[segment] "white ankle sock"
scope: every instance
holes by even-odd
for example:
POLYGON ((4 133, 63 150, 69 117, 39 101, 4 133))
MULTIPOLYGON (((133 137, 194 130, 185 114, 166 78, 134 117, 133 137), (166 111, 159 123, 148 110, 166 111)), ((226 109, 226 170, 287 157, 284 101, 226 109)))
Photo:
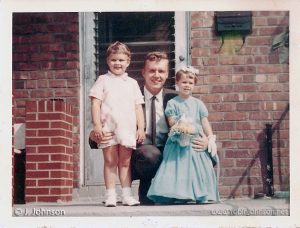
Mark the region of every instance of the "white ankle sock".
POLYGON ((132 195, 131 188, 132 187, 125 187, 123 188, 122 189, 122 197, 131 196, 132 195))
POLYGON ((113 189, 106 189, 106 195, 107 197, 111 196, 115 196, 116 195, 116 191, 115 188, 111 188, 113 189))

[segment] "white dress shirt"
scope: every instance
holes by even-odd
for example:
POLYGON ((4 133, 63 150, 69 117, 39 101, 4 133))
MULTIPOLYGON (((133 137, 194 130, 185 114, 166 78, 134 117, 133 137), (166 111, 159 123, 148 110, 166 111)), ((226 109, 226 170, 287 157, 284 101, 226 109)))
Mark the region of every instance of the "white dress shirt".
MULTIPOLYGON (((164 113, 163 102, 163 90, 161 90, 156 96, 155 102, 156 114, 156 141, 157 146, 164 146, 164 142, 160 143, 161 139, 159 138, 167 133, 168 133, 168 127, 164 113)), ((144 87, 145 106, 146 126, 146 138, 144 144, 151 144, 151 98, 154 96, 144 87)))

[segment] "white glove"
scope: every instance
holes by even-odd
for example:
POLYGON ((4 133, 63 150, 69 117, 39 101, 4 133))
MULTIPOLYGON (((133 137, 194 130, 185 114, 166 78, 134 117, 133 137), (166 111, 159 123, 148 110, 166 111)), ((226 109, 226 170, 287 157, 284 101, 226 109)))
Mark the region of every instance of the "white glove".
POLYGON ((214 157, 217 153, 216 137, 216 135, 209 135, 208 138, 208 152, 211 153, 212 157, 214 157))

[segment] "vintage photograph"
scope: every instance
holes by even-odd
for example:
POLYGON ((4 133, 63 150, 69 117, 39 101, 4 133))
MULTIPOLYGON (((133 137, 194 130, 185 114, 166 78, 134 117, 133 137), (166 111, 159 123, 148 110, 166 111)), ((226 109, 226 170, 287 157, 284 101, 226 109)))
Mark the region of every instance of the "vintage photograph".
POLYGON ((280 225, 295 215, 293 200, 295 196, 294 171, 295 145, 290 141, 295 131, 295 125, 289 121, 295 118, 294 93, 295 69, 295 51, 297 34, 295 30, 295 11, 287 7, 238 7, 231 9, 218 7, 214 10, 198 6, 193 9, 189 3, 186 7, 150 7, 142 6, 140 10, 129 10, 117 7, 114 11, 99 7, 89 10, 72 7, 67 10, 16 10, 9 4, 0 5, 1 18, 9 18, 11 65, 9 71, 11 75, 8 84, 11 88, 8 102, 11 106, 11 117, 8 167, 12 167, 8 196, 10 201, 8 222, 0 222, 0 227, 12 224, 31 227, 22 220, 34 221, 37 227, 52 227, 64 218, 73 217, 73 221, 64 225, 76 227, 95 220, 112 227, 207 227, 217 224, 221 227, 242 227, 238 221, 244 221, 265 227, 270 223, 280 225), (227 223, 216 223, 223 218, 227 223), (6 7, 9 13, 2 13, 6 7))
POLYGON ((289 166, 289 11, 215 11, 161 12, 18 12, 12 14, 13 46, 12 52, 13 118, 13 204, 15 216, 50 216, 54 213, 61 213, 65 216, 115 216, 117 210, 120 216, 179 215, 258 215, 289 216, 289 166))

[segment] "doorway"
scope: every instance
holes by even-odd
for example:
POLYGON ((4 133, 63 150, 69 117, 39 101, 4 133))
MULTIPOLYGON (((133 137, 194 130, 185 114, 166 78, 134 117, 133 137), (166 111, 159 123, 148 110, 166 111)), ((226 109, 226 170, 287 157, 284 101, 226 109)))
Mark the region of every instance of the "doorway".
POLYGON ((132 58, 131 63, 127 71, 130 77, 136 79, 141 87, 143 86, 143 79, 140 73, 143 66, 143 60, 145 55, 151 51, 167 51, 170 61, 170 68, 169 77, 165 85, 168 88, 174 88, 175 84, 174 76, 176 70, 182 63, 186 64, 189 62, 188 43, 188 34, 189 26, 188 22, 189 14, 185 12, 107 12, 103 13, 84 13, 80 14, 81 38, 81 58, 82 80, 83 84, 82 93, 82 123, 84 127, 82 130, 82 164, 85 168, 81 170, 82 185, 87 186, 104 186, 103 169, 103 158, 101 150, 90 149, 88 143, 88 135, 92 128, 91 120, 90 101, 88 94, 91 87, 94 83, 98 76, 107 72, 106 60, 106 50, 109 44, 113 42, 118 41, 126 43, 132 52, 132 58))

